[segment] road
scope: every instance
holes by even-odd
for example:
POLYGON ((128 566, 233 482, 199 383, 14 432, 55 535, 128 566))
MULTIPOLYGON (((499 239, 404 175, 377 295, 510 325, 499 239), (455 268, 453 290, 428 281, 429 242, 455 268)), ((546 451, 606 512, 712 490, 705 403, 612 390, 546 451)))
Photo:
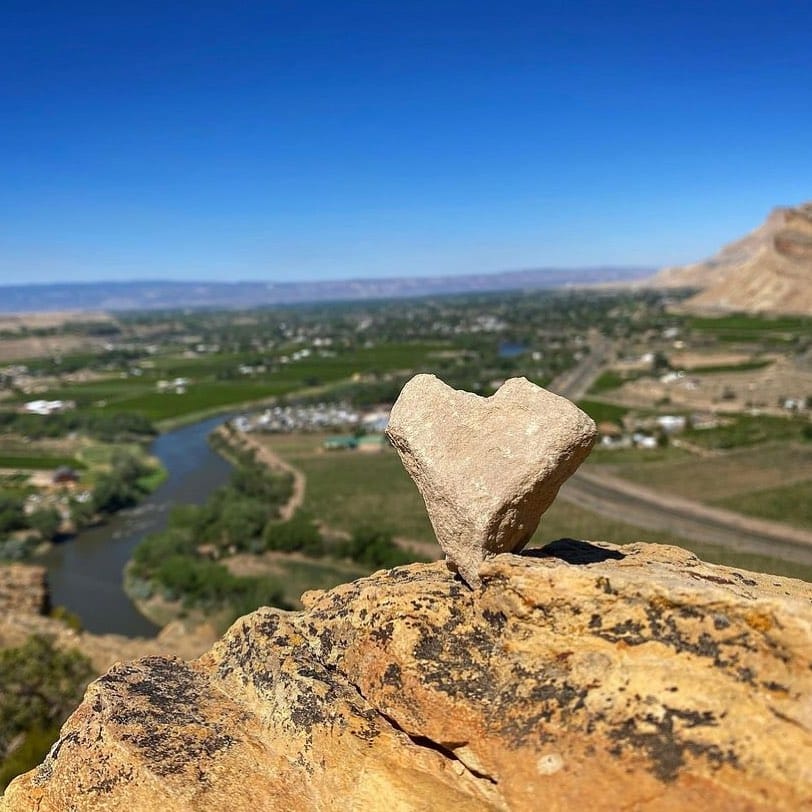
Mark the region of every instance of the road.
POLYGON ((548 388, 555 393, 574 401, 582 399, 600 372, 612 348, 612 343, 607 337, 595 332, 591 332, 589 341, 590 352, 575 366, 561 374, 550 383, 548 388))
MULTIPOLYGON (((604 516, 654 531, 666 531, 682 537, 723 546, 729 549, 775 557, 812 566, 812 533, 778 523, 753 518, 649 489, 613 476, 592 466, 582 466, 560 490, 560 498, 604 516)), ((599 373, 611 350, 611 342, 602 336, 593 333, 590 337, 591 352, 578 364, 551 383, 550 389, 572 400, 582 399, 599 373)))
POLYGON ((778 523, 747 517, 740 514, 654 491, 588 467, 583 467, 566 482, 559 494, 560 498, 604 516, 644 528, 669 532, 682 537, 719 545, 729 549, 759 554, 812 566, 812 533, 778 523))

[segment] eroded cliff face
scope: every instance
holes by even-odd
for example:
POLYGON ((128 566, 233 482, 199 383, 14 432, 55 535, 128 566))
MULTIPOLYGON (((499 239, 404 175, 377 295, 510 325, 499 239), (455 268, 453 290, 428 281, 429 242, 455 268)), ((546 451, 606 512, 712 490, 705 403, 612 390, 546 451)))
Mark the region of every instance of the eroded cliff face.
POLYGON ((61 621, 48 615, 50 606, 47 571, 44 567, 27 564, 0 565, 0 649, 22 645, 31 634, 50 638, 58 648, 65 650, 78 650, 88 658, 95 673, 100 675, 118 662, 154 654, 169 655, 192 658, 207 650, 218 637, 213 626, 209 624, 193 625, 180 619, 166 625, 155 638, 134 638, 113 634, 96 634, 72 628, 61 621))
POLYGON ((114 667, 91 686, 43 766, 14 781, 0 805, 3 810, 289 810, 590 809, 799 809, 812 804, 812 586, 801 582, 707 565, 680 549, 643 544, 620 547, 560 541, 541 552, 498 556, 482 565, 482 586, 472 592, 440 563, 413 565, 379 573, 325 593, 307 593, 303 613, 262 609, 238 621, 208 653, 191 663, 154 656, 114 667))
POLYGON ((13 613, 32 615, 44 614, 49 608, 49 597, 47 581, 47 573, 45 567, 20 564, 0 564, 0 617, 13 613))
POLYGON ((812 202, 795 207, 781 207, 774 209, 764 223, 741 239, 730 244, 706 261, 679 267, 665 268, 647 281, 652 287, 669 288, 680 287, 699 288, 700 292, 683 302, 681 307, 689 311, 725 312, 730 311, 812 314, 812 202))

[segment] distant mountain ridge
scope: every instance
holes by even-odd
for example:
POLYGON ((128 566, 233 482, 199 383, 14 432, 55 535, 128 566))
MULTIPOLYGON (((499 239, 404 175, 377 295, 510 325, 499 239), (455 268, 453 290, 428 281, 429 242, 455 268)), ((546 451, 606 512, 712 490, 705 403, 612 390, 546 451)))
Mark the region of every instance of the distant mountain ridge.
POLYGON ((282 282, 222 282, 143 280, 120 282, 93 282, 0 286, 0 312, 146 310, 189 308, 236 308, 303 303, 414 297, 429 295, 534 289, 546 289, 626 282, 642 278, 652 269, 625 267, 595 267, 572 269, 552 268, 454 276, 383 278, 282 282))
POLYGON ((697 288, 700 292, 684 302, 682 308, 693 311, 724 312, 734 311, 812 315, 812 202, 795 207, 779 207, 773 210, 763 224, 742 238, 724 247, 713 257, 705 261, 681 267, 664 268, 644 284, 659 288, 697 288))

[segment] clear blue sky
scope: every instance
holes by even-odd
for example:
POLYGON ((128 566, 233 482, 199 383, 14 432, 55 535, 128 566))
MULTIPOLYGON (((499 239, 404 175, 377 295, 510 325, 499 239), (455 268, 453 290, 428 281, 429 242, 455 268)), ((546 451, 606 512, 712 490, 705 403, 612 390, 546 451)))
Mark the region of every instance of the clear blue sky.
POLYGON ((596 2, 389 0, 265 0, 261 2, 40 2, 4 0, 0 25, 0 277, 2 283, 145 278, 214 279, 298 279, 475 272, 550 265, 657 264, 697 260, 760 222, 772 205, 812 199, 812 4, 801 0, 748 2, 596 2))

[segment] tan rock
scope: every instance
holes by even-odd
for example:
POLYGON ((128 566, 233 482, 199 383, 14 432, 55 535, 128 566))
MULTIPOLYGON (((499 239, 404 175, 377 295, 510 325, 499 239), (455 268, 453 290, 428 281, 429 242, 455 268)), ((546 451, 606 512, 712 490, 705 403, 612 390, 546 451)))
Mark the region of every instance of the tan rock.
POLYGON ((62 650, 78 650, 89 659, 94 673, 102 674, 118 662, 153 655, 176 656, 189 659, 196 657, 210 648, 219 637, 213 627, 208 624, 193 625, 181 620, 170 623, 154 638, 129 637, 115 634, 96 634, 86 631, 77 631, 55 618, 22 612, 10 612, 0 615, 0 649, 20 646, 32 635, 44 636, 52 640, 55 646, 62 650))
POLYGON ((0 804, 2 812, 82 810, 304 810, 598 810, 797 810, 812 807, 812 586, 798 581, 708 565, 680 549, 642 544, 619 546, 559 541, 544 551, 494 557, 481 566, 481 590, 466 590, 442 563, 396 568, 332 590, 305 594, 303 613, 263 609, 238 621, 212 651, 191 664, 156 656, 116 667, 92 685, 43 766, 14 781, 0 804))
POLYGON ((485 398, 449 387, 433 375, 420 374, 406 384, 392 410, 387 433, 423 497, 434 531, 450 565, 458 570, 469 585, 479 584, 478 570, 485 557, 502 552, 521 551, 536 530, 542 513, 551 505, 561 485, 587 456, 596 436, 595 422, 568 400, 543 389, 524 378, 509 379, 493 396, 485 398))
POLYGON ((640 284, 663 288, 699 288, 699 293, 680 303, 679 309, 690 312, 747 312, 812 314, 812 201, 795 207, 779 207, 773 210, 763 224, 742 238, 725 246, 709 260, 685 266, 666 268, 640 284))
POLYGON ((41 566, 15 563, 11 564, 0 563, 0 617, 8 613, 17 612, 23 614, 38 615, 46 613, 49 607, 49 598, 46 569, 41 566))

